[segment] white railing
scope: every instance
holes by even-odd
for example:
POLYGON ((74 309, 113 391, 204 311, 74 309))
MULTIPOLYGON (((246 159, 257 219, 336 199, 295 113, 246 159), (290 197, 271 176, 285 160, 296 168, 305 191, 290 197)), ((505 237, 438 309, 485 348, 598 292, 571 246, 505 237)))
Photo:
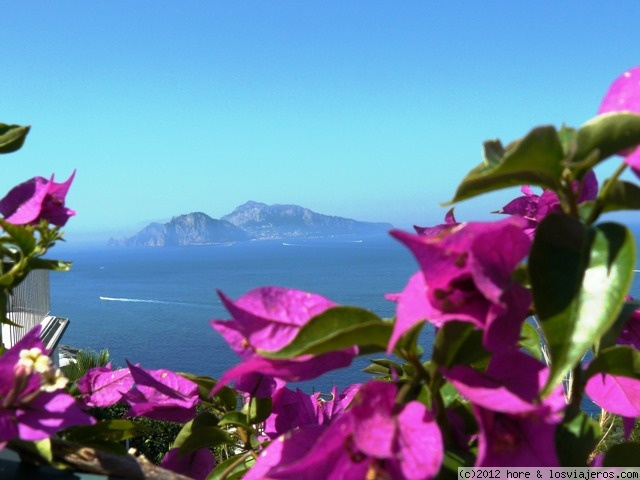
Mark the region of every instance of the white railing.
POLYGON ((17 343, 30 330, 37 325, 41 324, 49 315, 50 307, 49 270, 33 270, 27 276, 14 290, 7 303, 7 317, 12 321, 21 326, 2 325, 2 342, 5 347, 9 348, 17 343))

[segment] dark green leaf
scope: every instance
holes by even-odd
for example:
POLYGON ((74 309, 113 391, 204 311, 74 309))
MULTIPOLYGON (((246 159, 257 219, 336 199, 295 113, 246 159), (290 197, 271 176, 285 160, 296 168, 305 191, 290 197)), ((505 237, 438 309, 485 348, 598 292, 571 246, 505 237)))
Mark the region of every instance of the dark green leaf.
POLYGON ((424 352, 423 348, 419 345, 420 334, 426 322, 423 320, 412 326, 412 327, 399 338, 394 348, 394 352, 405 358, 407 353, 421 356, 424 352))
POLYGON ((107 441, 122 441, 147 433, 148 429, 142 425, 137 424, 130 420, 118 419, 102 420, 94 425, 74 427, 65 431, 65 439, 77 443, 91 443, 98 440, 107 441))
POLYGON ((28 126, 8 125, 6 124, 0 123, 0 154, 4 154, 13 152, 21 148, 30 129, 31 128, 28 126))
POLYGON ((625 442, 611 447, 606 453, 603 462, 603 467, 640 467, 640 444, 633 442, 625 442))
POLYGON ((268 418, 272 411, 272 398, 263 398, 251 397, 249 403, 245 405, 244 412, 248 410, 249 422, 251 424, 256 424, 260 423, 264 421, 268 418))
POLYGON ((552 362, 550 376, 542 394, 547 395, 583 357, 587 351, 614 323, 621 309, 632 281, 635 258, 635 243, 629 230, 620 225, 611 223, 600 225, 589 229, 572 217, 560 214, 550 214, 538 226, 529 261, 529 268, 535 306, 547 341, 552 362))
POLYGON ((393 328, 392 323, 384 320, 368 310, 355 307, 334 307, 310 319, 308 323, 303 326, 295 338, 289 345, 277 352, 259 351, 261 355, 271 358, 291 358, 306 354, 321 354, 354 346, 359 346, 361 353, 379 351, 385 351, 393 328))
POLYGON ((489 353, 482 347, 482 332, 469 323, 453 321, 451 322, 446 322, 438 331, 435 338, 432 359, 435 363, 441 367, 448 368, 457 364, 472 364, 478 361, 489 357, 489 353))
POLYGON ((24 328, 24 326, 17 323, 16 323, 8 318, 4 318, 3 320, 0 316, 0 324, 4 325, 8 325, 14 327, 20 328, 24 328))
POLYGON ((244 428, 250 430, 254 429, 248 421, 246 413, 235 410, 227 413, 221 418, 218 424, 220 427, 230 425, 240 426, 244 428))
POLYGON ((605 373, 638 379, 640 380, 640 352, 631 346, 621 345, 617 345, 602 350, 590 363, 586 373, 586 379, 599 373, 605 373))
POLYGON ((208 412, 201 412, 195 419, 185 424, 174 441, 173 448, 180 448, 180 453, 184 455, 193 452, 202 448, 209 448, 217 445, 234 443, 232 439, 227 432, 218 427, 218 418, 208 412))
POLYGON ((476 196, 480 194, 508 187, 528 184, 551 188, 557 188, 563 170, 562 163, 564 156, 563 148, 555 128, 551 126, 542 126, 534 129, 522 139, 507 146, 506 151, 502 152, 497 147, 496 142, 485 143, 485 158, 483 162, 472 170, 468 174, 459 186, 453 199, 448 203, 453 203, 476 196))
POLYGON ((216 427, 205 427, 190 431, 190 435, 185 436, 179 448, 182 455, 188 454, 204 448, 210 448, 225 444, 231 444, 234 442, 226 431, 216 427))
POLYGON ((559 425, 556 431, 556 449, 561 465, 565 466, 580 467, 586 467, 589 455, 592 453, 600 437, 600 427, 597 422, 581 411, 574 417, 559 425))
POLYGON ((602 212, 606 212, 622 210, 636 210, 640 209, 640 188, 637 184, 628 182, 621 180, 616 180, 610 189, 604 201, 602 212))
POLYGON ((611 113, 597 116, 578 129, 576 140, 576 152, 572 162, 580 162, 593 152, 597 153, 598 161, 602 161, 610 156, 640 144, 640 115, 624 112, 626 113, 611 113))

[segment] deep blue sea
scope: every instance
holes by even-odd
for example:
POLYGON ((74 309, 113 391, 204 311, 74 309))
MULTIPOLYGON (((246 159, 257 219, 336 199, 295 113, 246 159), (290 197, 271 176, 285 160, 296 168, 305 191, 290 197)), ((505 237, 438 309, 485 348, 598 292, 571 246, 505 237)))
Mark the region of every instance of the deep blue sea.
MULTIPOLYGON (((340 304, 364 307, 383 317, 393 317, 396 305, 384 298, 385 293, 401 291, 409 277, 417 270, 417 264, 406 248, 387 235, 372 237, 260 241, 218 245, 148 248, 80 247, 64 244, 52 250, 51 257, 74 261, 70 272, 52 272, 51 277, 51 313, 72 320, 61 342, 77 348, 108 349, 114 365, 125 366, 125 359, 151 369, 164 368, 218 377, 239 360, 209 323, 211 319, 230 319, 218 298, 216 288, 235 299, 253 288, 271 285, 300 289, 320 294, 340 304)), ((369 364, 368 358, 358 358, 351 367, 329 373, 301 386, 306 390, 328 391, 335 383, 341 389, 352 383, 365 381, 370 376, 360 371, 369 364)), ((425 351, 430 353, 434 328, 426 326, 422 336, 425 351)), ((631 294, 640 299, 640 282, 636 281, 631 294)), ((371 358, 383 358, 382 353, 371 358)))
MULTIPOLYGON (((300 289, 320 294, 340 304, 364 307, 383 317, 393 317, 395 304, 383 298, 385 293, 401 291, 410 275, 417 271, 417 264, 406 248, 390 237, 379 236, 244 242, 232 244, 152 248, 85 247, 75 248, 68 244, 57 246, 51 252, 52 257, 73 261, 72 271, 51 273, 51 312, 55 315, 70 318, 70 324, 61 343, 78 348, 108 349, 115 365, 125 365, 125 359, 148 368, 164 368, 218 377, 227 369, 237 363, 237 357, 209 324, 209 320, 230 318, 218 299, 216 288, 235 299, 253 288, 271 285, 300 289)), ((366 358, 359 358, 351 367, 330 373, 305 385, 326 391, 336 384, 339 388, 370 378, 360 370, 370 363, 366 358)), ((426 333, 426 342, 432 340, 432 334, 426 333)))

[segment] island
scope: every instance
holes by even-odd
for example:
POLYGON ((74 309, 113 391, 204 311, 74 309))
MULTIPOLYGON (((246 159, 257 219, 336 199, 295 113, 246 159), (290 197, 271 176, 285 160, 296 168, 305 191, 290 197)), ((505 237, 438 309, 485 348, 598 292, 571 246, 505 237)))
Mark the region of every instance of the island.
POLYGON ((266 204, 249 200, 218 220, 204 213, 197 212, 176 216, 166 223, 151 223, 133 236, 119 239, 111 238, 108 243, 113 246, 142 246, 153 247, 214 244, 255 240, 290 239, 295 238, 316 238, 342 236, 363 236, 387 233, 393 227, 390 223, 360 221, 343 217, 320 214, 297 205, 266 204))

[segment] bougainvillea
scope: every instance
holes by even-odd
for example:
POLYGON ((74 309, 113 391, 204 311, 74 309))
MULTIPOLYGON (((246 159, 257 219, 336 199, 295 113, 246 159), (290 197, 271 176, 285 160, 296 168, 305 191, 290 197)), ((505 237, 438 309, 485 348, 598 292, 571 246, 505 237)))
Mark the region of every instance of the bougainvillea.
MULTIPOLYGON (((167 449, 161 466, 196 478, 294 479, 355 478, 391 478, 424 479, 457 475, 457 467, 618 465, 638 459, 640 447, 626 440, 640 411, 639 304, 629 296, 636 263, 636 242, 628 226, 602 218, 608 212, 640 209, 640 186, 621 177, 629 165, 637 174, 640 139, 640 68, 631 69, 614 82, 605 97, 597 116, 578 128, 541 126, 505 146, 498 140, 485 142, 485 157, 460 183, 450 203, 461 202, 492 191, 520 185, 522 195, 495 211, 504 215, 491 222, 459 221, 450 209, 441 225, 414 228, 415 234, 394 229, 390 234, 408 248, 418 262, 418 272, 409 278, 403 291, 386 295, 397 306, 394 318, 384 319, 363 308, 339 305, 317 294, 281 287, 257 288, 235 300, 219 295, 231 318, 210 322, 240 360, 218 379, 128 364, 126 368, 96 367, 77 382, 77 399, 60 389, 66 383, 52 367, 35 330, 0 356, 0 444, 57 466, 75 465, 72 458, 60 454, 59 444, 80 446, 100 461, 100 472, 122 472, 109 464, 123 464, 100 451, 122 451, 122 441, 143 433, 130 416, 181 423, 181 431, 167 449), (305 392, 288 384, 350 365, 358 354, 370 358, 372 379, 339 392, 305 392), (612 414, 622 417, 626 436, 610 449, 601 446, 607 433, 582 407, 587 396, 603 409, 603 422, 612 414), (95 421, 87 412, 124 403, 125 419, 95 421), (599 185, 595 171, 603 161, 617 160, 621 165, 599 185), (428 343, 420 330, 429 323, 434 339, 428 343)), ((3 263, 0 290, 4 300, 27 272, 36 268, 64 269, 64 265, 41 258, 59 237, 58 229, 74 213, 63 204, 73 176, 62 185, 38 177, 13 189, 0 203, 3 263)), ((11 146, 4 153, 20 148, 29 128, 11 126, 11 146)), ((136 468, 148 468, 148 462, 139 461, 136 468)))

